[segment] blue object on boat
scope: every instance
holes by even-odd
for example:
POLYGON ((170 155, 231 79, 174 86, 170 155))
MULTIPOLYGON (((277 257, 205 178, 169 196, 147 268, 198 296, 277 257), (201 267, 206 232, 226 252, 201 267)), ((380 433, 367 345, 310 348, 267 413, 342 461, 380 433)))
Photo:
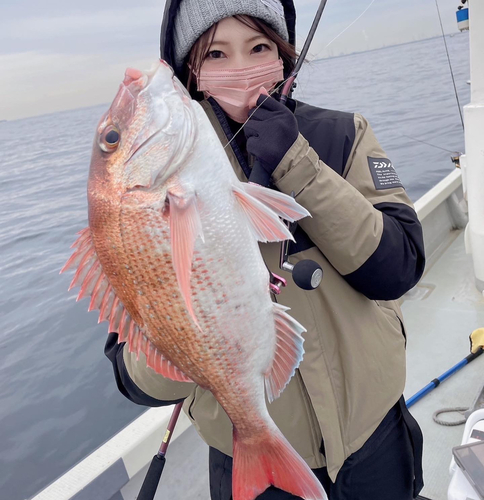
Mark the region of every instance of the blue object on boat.
POLYGON ((406 405, 408 408, 434 389, 449 377, 472 361, 483 353, 484 351, 481 346, 476 353, 472 353, 451 368, 439 377, 433 380, 422 389, 415 394, 406 401, 406 405))
POLYGON ((469 28, 469 9, 467 8, 462 8, 462 9, 456 11, 457 23, 458 27, 461 31, 468 30, 469 28))

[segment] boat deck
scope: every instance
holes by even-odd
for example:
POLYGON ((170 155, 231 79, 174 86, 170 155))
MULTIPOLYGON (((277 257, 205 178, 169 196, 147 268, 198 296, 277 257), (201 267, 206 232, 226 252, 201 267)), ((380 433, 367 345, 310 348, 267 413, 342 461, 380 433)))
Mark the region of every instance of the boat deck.
MULTIPOLYGON (((417 292, 429 292, 425 298, 413 300, 407 298, 402 306, 407 332, 407 379, 405 398, 409 397, 463 359, 469 354, 469 334, 477 328, 484 327, 484 296, 475 289, 471 256, 465 254, 463 231, 452 231, 440 248, 438 257, 427 271, 417 287, 417 292)), ((425 487, 421 494, 433 500, 446 500, 450 480, 449 467, 452 456, 452 447, 461 444, 464 426, 442 426, 433 421, 432 414, 442 408, 471 407, 484 383, 484 355, 472 363, 459 371, 413 406, 411 412, 419 423, 424 434, 424 473, 425 487)), ((444 414, 439 416, 443 420, 460 420, 464 417, 459 414, 444 414)))
MULTIPOLYGON (((190 426, 171 443, 166 458, 166 462, 156 495, 154 500, 179 499, 202 500, 210 500, 208 462, 208 447, 199 436, 194 427, 190 426)), ((137 499, 148 468, 146 465, 121 491, 121 496, 114 496, 111 500, 137 499)), ((183 412, 179 419, 187 419, 183 412)))

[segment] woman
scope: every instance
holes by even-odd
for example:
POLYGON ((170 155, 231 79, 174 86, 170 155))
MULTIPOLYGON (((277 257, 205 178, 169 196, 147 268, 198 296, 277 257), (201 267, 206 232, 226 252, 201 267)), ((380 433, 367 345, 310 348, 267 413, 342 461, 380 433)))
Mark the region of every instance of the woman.
MULTIPOLYGON (((261 96, 288 75, 294 64, 295 14, 292 0, 168 0, 161 35, 161 54, 205 110, 223 144, 232 141, 226 152, 240 180, 263 182, 287 194, 295 192, 297 201, 313 215, 301 221, 290 249, 292 263, 308 258, 317 261, 324 270, 324 280, 317 290, 306 292, 290 282, 280 295, 280 302, 291 308, 291 315, 306 327, 304 360, 279 399, 269 406, 269 412, 281 431, 313 470, 332 500, 408 500, 416 497, 422 486, 421 459, 423 437, 401 398, 405 381, 405 334, 397 299, 417 283, 425 267, 422 232, 417 216, 391 164, 375 138, 368 122, 360 115, 322 109, 289 99, 287 108, 273 97, 261 96), (253 157, 260 159, 263 170, 252 172, 253 157), (256 101, 260 106, 238 134, 256 101)), ((120 392, 139 405, 160 406, 184 400, 184 409, 210 448, 210 485, 212 500, 231 499, 232 435, 231 422, 211 394, 192 384, 169 381, 147 368, 142 355, 139 361, 111 333, 105 351, 112 362, 120 392)), ((279 245, 265 244, 260 249, 270 269, 278 269, 279 245)), ((272 487, 257 498, 262 500, 298 498, 272 487)))

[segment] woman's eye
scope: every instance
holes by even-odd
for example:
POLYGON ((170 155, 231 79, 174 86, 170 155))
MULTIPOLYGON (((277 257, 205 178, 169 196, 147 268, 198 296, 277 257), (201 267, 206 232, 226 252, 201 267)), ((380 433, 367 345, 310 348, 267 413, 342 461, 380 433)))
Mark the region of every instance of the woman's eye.
POLYGON ((258 44, 251 50, 256 53, 262 52, 266 50, 270 50, 270 47, 266 44, 258 44))
POLYGON ((210 51, 207 56, 208 58, 215 59, 222 58, 224 54, 223 53, 222 51, 218 50, 212 50, 214 51, 210 51))

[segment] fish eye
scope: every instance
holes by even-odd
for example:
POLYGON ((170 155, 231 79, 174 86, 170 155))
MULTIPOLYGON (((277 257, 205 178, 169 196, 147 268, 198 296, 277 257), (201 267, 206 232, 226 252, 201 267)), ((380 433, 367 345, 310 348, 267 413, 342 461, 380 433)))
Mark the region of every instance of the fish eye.
POLYGON ((114 152, 117 148, 119 144, 120 138, 120 133, 118 129, 113 125, 109 125, 100 135, 99 144, 100 148, 105 152, 110 153, 114 152))

